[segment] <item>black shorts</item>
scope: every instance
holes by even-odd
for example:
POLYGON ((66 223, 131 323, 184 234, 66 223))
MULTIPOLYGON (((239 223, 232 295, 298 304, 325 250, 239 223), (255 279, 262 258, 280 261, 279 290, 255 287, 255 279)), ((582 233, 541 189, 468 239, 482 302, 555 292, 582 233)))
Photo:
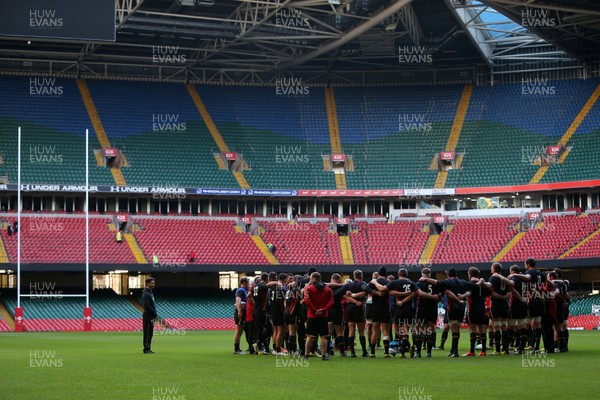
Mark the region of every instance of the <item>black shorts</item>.
POLYGON ((512 307, 510 309, 510 318, 513 319, 523 319, 527 318, 528 313, 526 304, 516 300, 512 307))
POLYGON ((465 309, 464 305, 456 305, 458 306, 454 306, 448 310, 447 311, 448 321, 457 321, 460 323, 462 323, 464 319, 465 309))
POLYGON ((330 322, 334 325, 342 325, 343 321, 343 312, 340 304, 338 307, 334 306, 328 310, 328 315, 327 319, 329 323, 330 322))
POLYGON ((373 308, 371 303, 367 303, 366 305, 365 303, 365 309, 364 313, 366 321, 367 320, 371 320, 372 318, 372 314, 373 308))
POLYGON ((487 327, 489 325, 490 321, 489 316, 486 314, 484 314, 484 320, 483 324, 487 327))
POLYGON ((246 311, 245 308, 242 312, 242 319, 238 318, 238 313, 237 309, 235 310, 234 311, 234 319, 235 325, 245 324, 246 320, 246 311))
POLYGON ((492 301, 491 312, 490 310, 491 318, 494 319, 508 319, 509 317, 509 309, 508 302, 503 300, 499 301, 495 301, 497 302, 492 301))
POLYGON ((308 318, 307 320, 306 335, 315 337, 319 336, 324 337, 329 336, 328 324, 327 323, 327 318, 323 317, 321 318, 308 318))
POLYGON ((415 310, 411 307, 404 307, 400 308, 396 308, 394 316, 394 323, 398 325, 409 325, 413 323, 415 316, 415 310))
POLYGON ((278 310, 278 311, 273 312, 273 310, 271 314, 271 319, 273 326, 283 326, 285 323, 284 317, 284 313, 283 312, 278 310))
POLYGON ((344 316, 344 319, 348 322, 362 323, 365 322, 365 318, 364 311, 362 307, 347 307, 346 312, 344 316))
POLYGON ((557 305, 556 310, 556 318, 557 322, 559 325, 564 323, 565 319, 565 307, 560 305, 557 305))
POLYGON ((564 320, 567 321, 569 316, 570 316, 570 308, 569 304, 567 304, 565 305, 564 316, 564 320))
POLYGON ((430 323, 434 323, 434 325, 437 321, 438 315, 437 305, 434 307, 423 307, 419 306, 416 313, 416 319, 420 321, 424 321, 430 323))
POLYGON ((445 311, 443 321, 444 324, 448 324, 449 321, 448 316, 448 312, 446 309, 446 313, 445 311))
POLYGON ((286 325, 294 325, 298 324, 298 317, 297 313, 294 313, 284 312, 284 321, 286 325))
POLYGON ((391 317, 390 313, 389 308, 373 308, 372 311, 372 320, 373 322, 384 323, 388 323, 391 321, 391 317))
POLYGON ((485 307, 474 307, 470 309, 467 315, 468 323, 471 324, 480 325, 484 325, 486 324, 485 317, 485 307))
POLYGON ((528 309, 529 317, 532 318, 541 317, 541 316, 544 312, 544 302, 540 300, 531 300, 528 305, 528 309))

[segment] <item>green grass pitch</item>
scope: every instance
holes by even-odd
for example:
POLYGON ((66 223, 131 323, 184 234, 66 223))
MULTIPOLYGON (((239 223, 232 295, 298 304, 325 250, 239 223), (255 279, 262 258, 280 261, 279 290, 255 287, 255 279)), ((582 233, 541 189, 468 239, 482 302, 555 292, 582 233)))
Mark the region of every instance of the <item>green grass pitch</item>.
MULTIPOLYGON (((155 335, 152 355, 142 355, 141 332, 0 333, 0 399, 55 400, 85 399, 172 400, 243 399, 384 399, 407 400, 484 399, 598 399, 600 395, 600 331, 571 332, 570 352, 530 358, 513 356, 449 359, 446 351, 434 351, 432 359, 383 359, 381 350, 375 359, 341 359, 336 356, 326 363, 315 357, 304 363, 301 359, 270 356, 233 356, 232 332, 204 331, 172 335, 155 335)), ((469 335, 464 331, 461 335, 461 354, 465 352, 469 335)))

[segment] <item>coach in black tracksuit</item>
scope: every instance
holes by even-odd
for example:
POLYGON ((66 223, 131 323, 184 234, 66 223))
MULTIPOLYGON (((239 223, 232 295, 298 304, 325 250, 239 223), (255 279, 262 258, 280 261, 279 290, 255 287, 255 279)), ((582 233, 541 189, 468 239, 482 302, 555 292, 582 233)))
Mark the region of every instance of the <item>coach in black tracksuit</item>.
POLYGON ((154 301, 153 290, 155 286, 155 279, 150 277, 145 280, 146 286, 142 293, 141 303, 144 309, 143 316, 143 354, 153 354, 151 347, 151 343, 153 335, 154 325, 154 320, 158 317, 154 301))

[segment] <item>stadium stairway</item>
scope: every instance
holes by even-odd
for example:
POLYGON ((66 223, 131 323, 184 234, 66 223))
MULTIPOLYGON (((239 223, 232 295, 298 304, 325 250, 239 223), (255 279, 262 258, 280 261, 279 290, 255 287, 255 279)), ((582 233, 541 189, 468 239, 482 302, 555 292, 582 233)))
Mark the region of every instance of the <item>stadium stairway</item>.
POLYGON ((255 235, 251 236, 253 242, 254 242, 261 252, 269 262, 269 264, 274 265, 279 265, 280 263, 273 253, 271 253, 267 247, 264 241, 260 236, 261 235, 255 235))
MULTIPOLYGON (((325 90, 326 105, 329 129, 332 154, 339 154, 343 153, 340 136, 338 119, 333 88, 327 87, 325 90)), ((335 173, 336 188, 339 190, 347 189, 346 177, 344 172, 339 173, 335 173)))
MULTIPOLYGON (((564 148, 586 117, 600 96, 600 84, 599 84, 584 105, 561 138, 557 144, 564 148)), ((541 166, 531 180, 529 184, 538 184, 548 170, 550 166, 541 166)), ((565 151, 566 154, 562 154, 559 162, 560 164, 564 163, 566 157, 568 153, 565 151)))
POLYGON ((1 234, 0 237, 0 264, 3 263, 7 263, 9 262, 9 258, 5 247, 3 241, 1 234))
POLYGON ((527 232, 518 232, 500 251, 493 259, 492 261, 497 262, 501 261, 510 251, 515 245, 517 245, 526 233, 527 232))
MULTIPOLYGON (((206 126, 222 154, 230 151, 206 107, 194 85, 187 83, 186 87, 206 126)), ((232 171, 232 172, 241 189, 249 189, 250 187, 242 171, 232 171)), ((221 170, 224 165, 218 165, 221 170)), ((247 167, 244 161, 244 168, 247 167)))
POLYGON ((351 245, 350 237, 348 236, 339 236, 339 239, 342 256, 344 266, 345 265, 354 265, 354 260, 353 253, 351 245))
MULTIPOLYGON (((84 103, 98 140, 102 148, 112 148, 109 140, 97 110, 86 82, 82 79, 77 79, 76 81, 84 103)), ((127 186, 127 184, 120 168, 110 168, 114 181, 117 186, 127 186)), ((125 157, 123 154, 123 161, 125 164, 125 157)), ((98 161, 97 155, 96 160, 98 161)))
MULTIPOLYGON (((0 322, 4 322, 12 332, 13 331, 15 330, 15 324, 14 320, 12 316, 8 311, 3 303, 0 300, 0 322)), ((0 326, 0 331, 2 331, 1 327, 0 326)))
POLYGON ((138 264, 147 264, 148 262, 134 235, 130 233, 125 233, 123 236, 136 260, 138 264))
POLYGON ((439 234, 431 234, 428 238, 422 254, 419 261, 421 265, 429 264, 434 252, 440 236, 439 234))
MULTIPOLYGON (((458 143, 467 111, 469 106, 470 101, 473 90, 473 86, 471 84, 467 84, 464 88, 461 97, 448 141, 446 145, 445 151, 450 152, 454 152, 458 143)), ((445 187, 448 174, 448 171, 438 171, 434 188, 441 188, 445 187)))
POLYGON ((589 235, 582 240, 557 258, 562 259, 563 259, 568 257, 573 254, 576 250, 583 246, 590 241, 600 234, 600 226, 599 228, 589 235))

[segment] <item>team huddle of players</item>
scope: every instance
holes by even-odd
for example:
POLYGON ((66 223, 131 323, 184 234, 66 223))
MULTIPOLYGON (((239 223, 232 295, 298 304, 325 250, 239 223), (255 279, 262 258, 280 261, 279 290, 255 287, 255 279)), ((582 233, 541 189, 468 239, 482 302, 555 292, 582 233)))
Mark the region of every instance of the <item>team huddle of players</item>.
POLYGON ((489 328, 489 346, 494 348, 494 355, 507 355, 512 346, 514 354, 522 354, 526 351, 539 352, 542 340, 547 353, 568 351, 568 332, 567 327, 569 282, 561 279, 561 270, 539 272, 534 259, 526 259, 524 271, 516 265, 511 266, 508 276, 504 276, 500 262, 491 264, 491 277, 486 281, 480 277, 480 271, 473 267, 468 270, 468 280, 459 279, 454 268, 447 269, 447 279, 440 280, 432 279, 430 268, 422 268, 418 282, 409 281, 407 268, 400 268, 397 278, 387 274, 385 267, 381 267, 370 282, 364 281, 362 270, 353 271, 353 278, 342 283, 340 274, 333 274, 330 282, 322 283, 320 274, 312 267, 305 276, 282 273, 264 273, 251 284, 249 278, 242 278, 236 292, 234 354, 246 354, 240 347, 240 339, 244 332, 250 354, 270 354, 270 342, 273 355, 307 355, 318 352, 315 339, 321 337, 321 355, 325 361, 337 350, 342 357, 356 357, 355 338, 358 334, 363 357, 375 357, 376 348, 383 342, 384 357, 399 354, 400 358, 421 356, 423 349, 430 358, 436 342, 436 326, 438 318, 438 301, 445 305, 444 329, 439 348, 443 349, 450 330, 451 340, 450 357, 457 357, 461 323, 467 322, 470 335, 470 350, 464 356, 475 356, 476 348, 480 349, 479 356, 487 356, 486 334, 489 328))

